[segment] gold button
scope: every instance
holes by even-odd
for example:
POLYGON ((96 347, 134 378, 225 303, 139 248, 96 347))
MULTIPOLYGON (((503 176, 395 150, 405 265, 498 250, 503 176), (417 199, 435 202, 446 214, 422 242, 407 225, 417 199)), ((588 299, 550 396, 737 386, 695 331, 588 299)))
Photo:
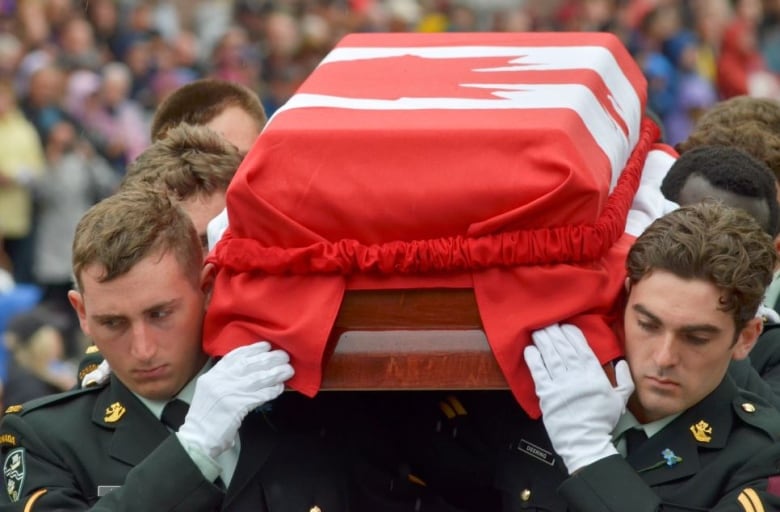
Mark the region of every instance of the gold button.
POLYGON ((521 492, 520 497, 523 502, 527 502, 530 500, 531 496, 531 492, 529 489, 525 489, 521 492))
POLYGON ((320 507, 316 506, 311 507, 309 512, 321 512, 321 511, 320 507))
POLYGON ((752 413, 756 411, 756 408, 754 404, 750 403, 743 403, 741 406, 744 411, 748 413, 752 413))

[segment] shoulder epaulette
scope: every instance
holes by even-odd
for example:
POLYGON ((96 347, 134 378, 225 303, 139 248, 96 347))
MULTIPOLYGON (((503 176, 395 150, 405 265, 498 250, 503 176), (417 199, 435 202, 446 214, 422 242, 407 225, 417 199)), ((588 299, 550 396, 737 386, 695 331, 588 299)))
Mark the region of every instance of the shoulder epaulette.
POLYGON ((85 394, 94 392, 103 389, 106 384, 83 388, 75 389, 38 398, 22 404, 16 404, 8 406, 5 411, 5 414, 19 414, 24 415, 25 413, 51 405, 66 402, 85 394))
POLYGON ((744 422, 766 432, 774 439, 780 439, 780 411, 753 393, 741 391, 740 395, 733 400, 732 405, 736 415, 744 422))

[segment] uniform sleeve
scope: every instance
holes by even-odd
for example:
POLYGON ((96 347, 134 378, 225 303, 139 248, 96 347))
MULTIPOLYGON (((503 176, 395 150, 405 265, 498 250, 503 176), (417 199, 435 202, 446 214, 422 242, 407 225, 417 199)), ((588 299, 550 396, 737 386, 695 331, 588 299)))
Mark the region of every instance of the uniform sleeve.
POLYGON ((224 496, 223 492, 204 478, 201 472, 189 457, 175 436, 170 436, 138 465, 128 472, 124 485, 102 497, 85 495, 74 479, 73 473, 61 456, 49 448, 50 444, 31 428, 22 415, 7 415, 3 420, 0 438, 16 445, 4 450, 3 473, 6 492, 0 492, 0 512, 44 512, 67 511, 120 512, 155 511, 186 512, 212 511, 218 509, 224 496))
MULTIPOLYGON (((573 475, 562 484, 559 491, 572 512, 623 512, 629 510, 633 512, 690 511, 702 511, 703 507, 664 501, 646 484, 635 470, 620 456, 616 455, 601 460, 584 468, 573 475)), ((713 512, 761 512, 780 509, 780 475, 775 462, 780 456, 780 445, 776 445, 747 463, 732 476, 721 497, 715 505, 705 509, 713 512)))

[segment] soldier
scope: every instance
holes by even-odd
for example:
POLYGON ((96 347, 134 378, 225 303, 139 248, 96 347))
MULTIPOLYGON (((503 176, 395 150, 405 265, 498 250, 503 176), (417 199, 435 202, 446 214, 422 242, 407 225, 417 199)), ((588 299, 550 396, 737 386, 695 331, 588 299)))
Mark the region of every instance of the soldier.
MULTIPOLYGON (((151 124, 151 138, 154 143, 134 162, 122 184, 122 188, 139 183, 160 187, 181 202, 192 219, 202 243, 203 251, 207 252, 207 227, 210 220, 219 213, 220 224, 226 224, 225 192, 243 157, 248 152, 267 120, 262 104, 254 92, 242 85, 215 79, 201 79, 181 87, 168 96, 158 107, 151 124), (204 128, 215 131, 225 142, 216 141, 204 128)), ((93 345, 79 364, 78 379, 82 385, 101 382, 109 376, 110 368, 93 345)))
POLYGON ((113 369, 107 383, 9 407, 0 427, 5 491, 0 498, 0 510, 36 511, 57 510, 165 511, 264 510, 347 510, 337 470, 322 458, 314 440, 278 431, 271 424, 272 413, 257 408, 278 396, 293 373, 285 352, 271 349, 267 342, 259 342, 230 353, 217 361, 209 360, 201 348, 201 325, 214 276, 210 265, 203 266, 200 244, 192 224, 184 211, 163 193, 135 188, 120 192, 91 208, 81 220, 74 239, 73 272, 78 288, 68 294, 84 332, 91 337, 113 369))
POLYGON ((775 461, 780 460, 780 413, 757 396, 738 389, 726 373, 730 361, 745 358, 760 334, 762 320, 755 315, 778 258, 771 239, 745 211, 707 202, 684 207, 657 220, 636 240, 627 257, 627 301, 624 318, 626 360, 615 364, 616 388, 610 383, 581 332, 572 325, 554 325, 533 334, 534 345, 526 349, 525 357, 534 379, 547 435, 570 475, 557 491, 572 511, 736 510, 750 512, 780 508, 780 472, 775 461))
POLYGON ((183 86, 176 90, 161 103, 157 109, 151 124, 151 136, 153 141, 163 139, 170 129, 182 123, 205 126, 217 132, 226 140, 235 146, 243 157, 247 153, 267 121, 266 115, 261 102, 253 91, 242 85, 217 79, 202 79, 183 86))

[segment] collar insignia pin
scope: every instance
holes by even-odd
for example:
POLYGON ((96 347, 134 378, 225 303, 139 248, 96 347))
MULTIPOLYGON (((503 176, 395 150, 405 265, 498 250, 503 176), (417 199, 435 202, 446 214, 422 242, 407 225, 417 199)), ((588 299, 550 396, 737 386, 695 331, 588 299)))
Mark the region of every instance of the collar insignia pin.
POLYGON ((106 410, 106 414, 103 420, 108 423, 113 423, 118 421, 126 412, 126 408, 119 402, 115 402, 109 406, 106 410))
POLYGON ((690 430, 697 441, 705 443, 709 443, 712 438, 712 428, 705 420, 700 420, 699 422, 691 426, 690 430))

